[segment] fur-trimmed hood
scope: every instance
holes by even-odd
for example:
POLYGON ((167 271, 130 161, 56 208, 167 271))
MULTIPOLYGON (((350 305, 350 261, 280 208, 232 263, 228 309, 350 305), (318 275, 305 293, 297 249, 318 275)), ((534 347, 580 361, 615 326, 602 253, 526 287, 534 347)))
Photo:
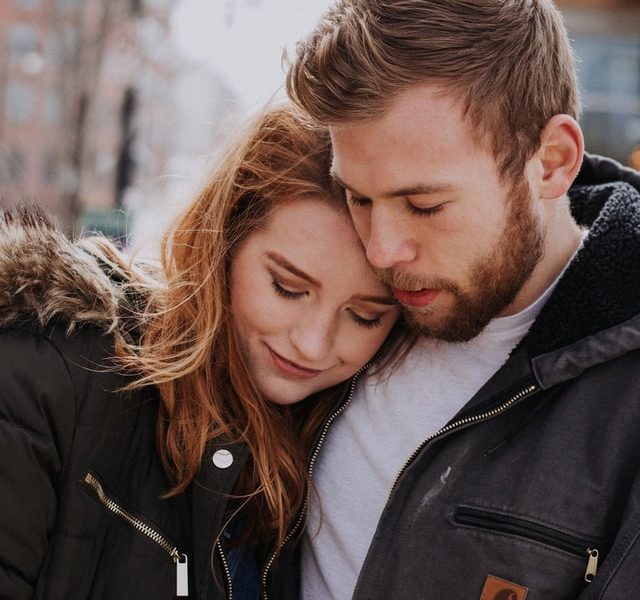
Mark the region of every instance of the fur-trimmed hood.
MULTIPOLYGON (((113 244, 103 237, 95 236, 73 242, 53 226, 41 211, 29 209, 15 213, 5 212, 0 216, 0 328, 22 323, 35 323, 41 328, 56 320, 65 323, 69 332, 83 324, 91 324, 106 332, 123 331, 123 317, 129 319, 136 314, 134 307, 142 307, 151 277, 146 271, 127 266, 129 261, 122 256, 113 244)), ((125 329, 131 331, 130 322, 125 329)))

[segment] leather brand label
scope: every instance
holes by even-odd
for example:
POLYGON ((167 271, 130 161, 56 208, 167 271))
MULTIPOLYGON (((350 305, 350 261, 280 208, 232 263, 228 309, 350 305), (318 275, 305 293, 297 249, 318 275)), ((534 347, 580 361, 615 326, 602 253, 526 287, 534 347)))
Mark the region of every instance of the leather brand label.
POLYGON ((506 580, 496 577, 492 575, 488 575, 479 600, 525 600, 528 593, 528 588, 522 586, 506 580))

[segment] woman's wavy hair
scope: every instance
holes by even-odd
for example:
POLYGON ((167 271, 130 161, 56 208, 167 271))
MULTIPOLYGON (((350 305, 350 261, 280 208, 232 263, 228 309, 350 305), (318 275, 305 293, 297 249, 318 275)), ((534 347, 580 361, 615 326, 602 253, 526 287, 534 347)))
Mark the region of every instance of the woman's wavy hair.
POLYGON ((260 395, 240 351, 230 312, 229 271, 233 255, 246 236, 267 223, 272 209, 287 201, 308 198, 344 207, 341 193, 330 178, 330 143, 327 131, 314 125, 292 106, 280 106, 261 113, 239 140, 229 148, 207 184, 162 242, 162 261, 167 286, 154 292, 143 324, 139 348, 129 353, 128 364, 140 373, 136 386, 154 385, 159 391, 161 404, 158 426, 159 453, 175 484, 169 495, 184 491, 197 474, 207 442, 215 438, 248 446, 251 457, 233 493, 237 506, 243 505, 252 539, 282 541, 291 522, 304 502, 307 484, 305 457, 314 431, 338 392, 337 387, 315 400, 291 407, 274 405, 260 395))

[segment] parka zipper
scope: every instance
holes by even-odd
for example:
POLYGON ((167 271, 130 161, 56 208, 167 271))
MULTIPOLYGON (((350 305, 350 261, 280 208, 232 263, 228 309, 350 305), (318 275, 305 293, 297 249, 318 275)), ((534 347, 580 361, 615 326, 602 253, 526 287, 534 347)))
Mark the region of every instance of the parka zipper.
MULTIPOLYGON (((342 413, 352 400, 354 394, 357 381, 360 375, 370 367, 373 362, 370 362, 354 374, 351 381, 347 398, 343 404, 326 420, 317 443, 311 456, 309 461, 308 474, 308 481, 311 481, 314 467, 320 450, 325 440, 329 428, 335 419, 342 413)), ((308 486, 304 502, 294 525, 289 531, 278 548, 272 552, 263 570, 262 577, 262 592, 263 600, 269 600, 267 592, 267 581, 268 575, 277 554, 288 542, 297 531, 304 519, 308 507, 310 494, 310 489, 308 486)))
POLYGON ((188 588, 188 560, 187 555, 182 553, 163 535, 125 509, 118 503, 107 496, 101 482, 91 473, 89 472, 84 475, 84 481, 95 493, 98 499, 105 508, 126 522, 135 529, 153 541, 166 552, 176 565, 176 596, 181 597, 186 597, 189 595, 188 588))
POLYGON ((467 507, 458 507, 453 515, 453 522, 460 524, 513 535, 539 542, 581 557, 586 557, 587 562, 584 578, 586 582, 591 582, 597 571, 599 552, 594 541, 585 539, 555 530, 551 528, 529 520, 482 509, 467 507))
POLYGON ((224 553, 220 540, 216 541, 216 546, 220 556, 226 580, 227 584, 227 600, 232 600, 233 596, 233 592, 232 579, 230 570, 226 556, 224 553))

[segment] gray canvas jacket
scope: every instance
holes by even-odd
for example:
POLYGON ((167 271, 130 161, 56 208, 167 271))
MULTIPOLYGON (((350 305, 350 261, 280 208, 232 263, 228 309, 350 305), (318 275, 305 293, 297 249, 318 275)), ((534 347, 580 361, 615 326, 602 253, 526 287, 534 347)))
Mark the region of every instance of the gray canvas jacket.
MULTIPOLYGON (((636 600, 640 596, 640 175, 604 158, 588 157, 570 194, 575 219, 590 229, 587 239, 522 343, 498 372, 443 429, 425 440, 402 469, 381 517, 359 577, 354 600, 636 600)), ((269 572, 273 599, 299 597, 298 536, 293 534, 279 565, 269 572)), ((325 433, 341 412, 341 406, 325 426, 325 433)))

